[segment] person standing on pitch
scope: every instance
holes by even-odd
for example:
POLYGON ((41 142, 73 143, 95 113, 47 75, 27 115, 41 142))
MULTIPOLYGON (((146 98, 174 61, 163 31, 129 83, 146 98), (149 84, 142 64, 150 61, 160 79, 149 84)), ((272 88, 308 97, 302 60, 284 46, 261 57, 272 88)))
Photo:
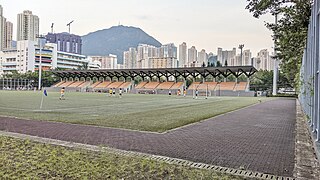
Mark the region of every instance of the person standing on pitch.
POLYGON ((60 98, 58 99, 62 100, 65 100, 65 87, 61 87, 63 88, 60 90, 60 98))
POLYGON ((199 93, 198 89, 196 89, 195 94, 196 97, 194 98, 197 99, 198 97, 198 93, 199 93))
POLYGON ((113 92, 111 88, 109 90, 109 97, 111 97, 113 92))
POLYGON ((116 92, 115 88, 112 89, 113 96, 115 96, 116 92))
POLYGON ((122 88, 120 88, 119 91, 119 98, 122 98, 122 88))

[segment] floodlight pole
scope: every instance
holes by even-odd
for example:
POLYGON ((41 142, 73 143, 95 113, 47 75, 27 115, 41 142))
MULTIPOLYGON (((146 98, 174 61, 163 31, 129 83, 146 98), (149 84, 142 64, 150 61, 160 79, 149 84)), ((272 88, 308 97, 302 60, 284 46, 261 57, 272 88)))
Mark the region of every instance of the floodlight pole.
POLYGON ((244 44, 240 44, 238 48, 241 50, 240 59, 241 64, 239 65, 241 66, 245 63, 241 62, 243 61, 243 52, 244 44))
MULTIPOLYGON (((276 58, 277 53, 276 50, 276 38, 275 36, 274 43, 274 64, 273 79, 273 90, 272 95, 277 95, 277 87, 278 71, 278 63, 279 63, 277 59, 276 58)), ((278 15, 276 12, 275 17, 275 24, 277 27, 278 21, 278 15)))
POLYGON ((44 40, 45 36, 40 35, 36 37, 39 39, 39 67, 38 65, 39 71, 38 86, 38 90, 41 90, 41 80, 42 76, 41 78, 42 74, 42 42, 41 42, 43 38, 44 40))

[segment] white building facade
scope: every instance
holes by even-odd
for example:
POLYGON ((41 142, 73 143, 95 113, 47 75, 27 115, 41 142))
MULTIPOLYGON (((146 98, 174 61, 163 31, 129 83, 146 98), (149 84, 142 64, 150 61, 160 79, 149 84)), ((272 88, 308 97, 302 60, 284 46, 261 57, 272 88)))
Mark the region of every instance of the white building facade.
MULTIPOLYGON (((17 48, 15 49, 0 51, 0 75, 11 73, 12 71, 16 71, 19 73, 25 73, 29 71, 34 72, 39 70, 40 64, 40 48, 35 41, 17 41, 17 48)), ((85 66, 88 62, 86 56, 82 55, 63 52, 57 51, 57 45, 52 43, 48 43, 43 45, 41 49, 41 70, 49 70, 58 68, 61 69, 79 69, 85 66)))

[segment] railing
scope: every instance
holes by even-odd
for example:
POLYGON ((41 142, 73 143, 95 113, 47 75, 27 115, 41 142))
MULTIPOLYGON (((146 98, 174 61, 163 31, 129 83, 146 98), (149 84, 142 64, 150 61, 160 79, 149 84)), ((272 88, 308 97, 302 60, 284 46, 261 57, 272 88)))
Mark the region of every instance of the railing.
POLYGON ((319 106, 320 102, 320 98, 319 94, 320 84, 319 73, 320 67, 319 63, 320 53, 320 47, 319 43, 320 39, 319 32, 320 34, 320 0, 315 0, 312 9, 312 15, 308 30, 308 36, 307 45, 305 49, 303 58, 302 63, 300 76, 301 78, 301 87, 299 97, 300 102, 304 112, 309 120, 310 126, 313 132, 316 137, 316 141, 320 142, 320 110, 319 106))

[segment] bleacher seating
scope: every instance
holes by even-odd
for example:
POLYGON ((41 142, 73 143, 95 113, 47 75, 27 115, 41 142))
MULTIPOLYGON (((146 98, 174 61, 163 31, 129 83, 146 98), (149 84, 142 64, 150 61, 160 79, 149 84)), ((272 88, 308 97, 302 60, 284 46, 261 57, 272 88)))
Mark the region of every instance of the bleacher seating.
POLYGON ((130 87, 131 86, 131 82, 125 82, 118 87, 119 88, 125 89, 130 87))
POLYGON ((143 88, 145 89, 149 89, 152 90, 157 88, 157 85, 158 87, 160 83, 158 82, 150 82, 146 84, 146 86, 145 84, 143 88))
POLYGON ((78 86, 78 88, 84 88, 87 87, 85 88, 90 87, 88 86, 92 83, 89 81, 85 81, 85 82, 78 86))
POLYGON ((178 89, 182 88, 182 87, 184 83, 182 82, 178 82, 174 84, 170 89, 178 89))
POLYGON ((236 83, 237 82, 221 82, 219 85, 219 90, 229 90, 233 91, 235 89, 236 83))
POLYGON ((156 89, 171 89, 171 87, 176 83, 174 82, 162 82, 164 83, 159 83, 161 84, 157 86, 156 89))
POLYGON ((189 86, 188 90, 196 90, 197 89, 201 82, 194 82, 189 86))
POLYGON ((101 89, 105 88, 112 83, 109 81, 103 81, 103 82, 99 84, 96 86, 95 85, 95 89, 101 89))
POLYGON ((207 84, 202 83, 198 85, 196 89, 201 90, 207 90, 207 87, 209 91, 209 85, 207 84))
POLYGON ((89 88, 94 88, 101 83, 103 82, 100 81, 98 81, 94 83, 89 86, 89 88))
POLYGON ((73 83, 75 82, 73 81, 67 81, 63 83, 56 87, 67 87, 73 83))
POLYGON ((52 86, 54 87, 58 87, 64 83, 66 82, 64 81, 60 81, 62 82, 59 82, 52 86))
POLYGON ((84 81, 76 81, 74 82, 67 87, 78 87, 86 82, 84 81))
POLYGON ((141 82, 134 88, 138 89, 142 89, 148 82, 141 82))
POLYGON ((215 90, 216 87, 218 83, 216 82, 205 82, 202 84, 206 84, 208 88, 208 90, 215 90))
POLYGON ((245 91, 247 88, 247 84, 249 83, 245 82, 239 82, 236 86, 236 90, 241 91, 245 91))
POLYGON ((109 88, 117 88, 123 84, 125 83, 123 82, 114 82, 110 84, 106 87, 109 88))

